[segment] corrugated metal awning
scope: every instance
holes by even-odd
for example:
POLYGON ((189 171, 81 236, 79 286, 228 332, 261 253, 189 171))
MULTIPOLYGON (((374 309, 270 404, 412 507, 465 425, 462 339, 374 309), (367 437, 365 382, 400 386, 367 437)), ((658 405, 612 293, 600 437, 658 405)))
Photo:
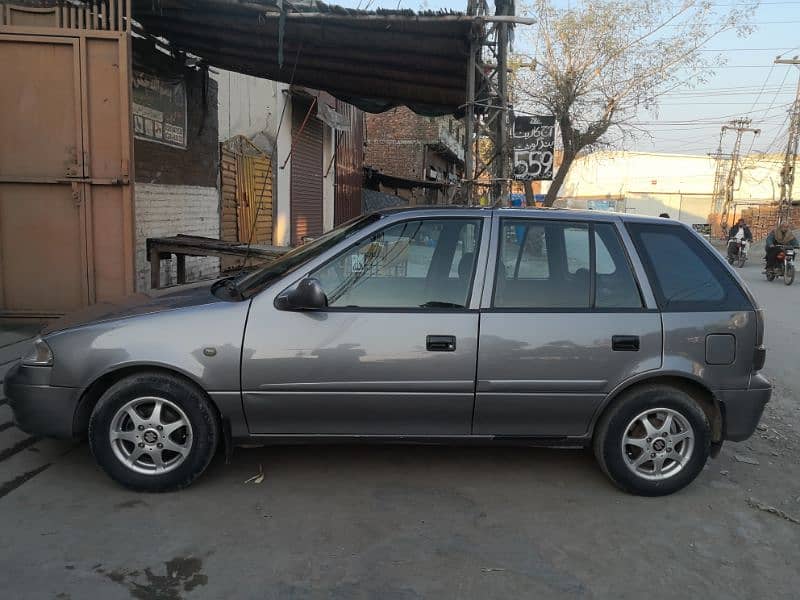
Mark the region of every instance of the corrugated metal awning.
POLYGON ((302 4, 277 0, 254 0, 244 3, 232 0, 134 0, 134 17, 149 34, 166 38, 171 45, 204 59, 208 64, 224 69, 322 90, 369 112, 379 112, 404 104, 419 114, 434 115, 460 113, 465 103, 470 37, 480 30, 474 17, 456 14, 416 14, 410 11, 365 12, 325 5, 320 2, 302 4))

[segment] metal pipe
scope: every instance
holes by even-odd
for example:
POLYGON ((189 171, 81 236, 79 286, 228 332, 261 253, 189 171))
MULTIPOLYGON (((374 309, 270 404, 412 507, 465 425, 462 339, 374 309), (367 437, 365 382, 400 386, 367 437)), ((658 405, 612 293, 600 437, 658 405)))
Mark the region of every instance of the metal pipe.
POLYGON ((473 164, 474 160, 473 153, 473 143, 475 120, 475 82, 477 43, 474 35, 472 35, 470 41, 467 78, 466 101, 465 128, 465 157, 464 178, 466 181, 466 187, 467 205, 472 206, 474 203, 474 186, 472 181, 474 176, 475 168, 473 164))

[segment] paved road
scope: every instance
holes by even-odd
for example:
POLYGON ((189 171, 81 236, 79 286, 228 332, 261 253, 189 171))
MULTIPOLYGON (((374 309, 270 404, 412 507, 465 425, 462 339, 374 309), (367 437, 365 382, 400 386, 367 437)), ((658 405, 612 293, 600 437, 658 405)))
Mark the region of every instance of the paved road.
POLYGON ((800 287, 765 282, 755 264, 741 272, 768 312, 768 356, 766 372, 776 383, 776 399, 768 408, 757 436, 743 444, 728 444, 689 489, 666 499, 644 499, 621 494, 608 484, 587 452, 505 448, 493 449, 379 447, 238 449, 232 466, 218 460, 195 486, 178 494, 138 495, 117 488, 95 468, 86 446, 33 440, 8 425, 8 406, 0 406, 0 510, 0 591, 7 598, 189 599, 194 598, 374 598, 378 599, 451 598, 797 598, 800 593, 800 521, 800 471, 800 414, 797 403, 800 287), (242 483, 262 468, 265 476, 261 484, 242 483), (736 455, 758 460, 759 466, 736 461, 736 455))

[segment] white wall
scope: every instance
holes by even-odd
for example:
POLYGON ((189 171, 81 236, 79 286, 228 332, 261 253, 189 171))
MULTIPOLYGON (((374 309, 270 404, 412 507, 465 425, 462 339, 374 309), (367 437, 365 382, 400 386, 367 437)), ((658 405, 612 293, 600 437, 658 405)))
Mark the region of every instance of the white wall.
MULTIPOLYGON (((211 74, 218 84, 218 125, 220 142, 240 134, 250 138, 263 134, 266 145, 273 145, 277 125, 279 100, 279 84, 275 81, 222 70, 211 74)), ((272 148, 261 148, 271 153, 272 148)))
MULTIPOLYGON (((150 290, 150 266, 146 254, 146 238, 166 237, 178 234, 196 235, 219 238, 219 190, 214 187, 186 186, 139 183, 135 183, 136 214, 135 220, 136 234, 136 290, 142 292, 150 290)), ((219 274, 219 259, 206 257, 186 257, 187 281, 213 278, 219 274)), ((170 261, 161 261, 162 286, 177 283, 175 257, 170 261)))
POLYGON ((288 246, 291 240, 290 202, 291 186, 291 160, 290 155, 292 144, 292 105, 288 84, 279 84, 279 102, 277 108, 278 121, 276 129, 277 135, 275 155, 275 176, 273 196, 273 244, 280 246, 288 246))
MULTIPOLYGON (((560 197, 572 198, 593 196, 599 199, 605 197, 612 198, 631 195, 648 195, 655 197, 672 194, 698 194, 709 195, 713 194, 716 161, 706 156, 626 152, 596 152, 580 158, 574 162, 559 194, 560 197)), ((770 202, 777 199, 780 165, 775 157, 750 156, 742 160, 734 194, 735 200, 741 202, 770 202)))

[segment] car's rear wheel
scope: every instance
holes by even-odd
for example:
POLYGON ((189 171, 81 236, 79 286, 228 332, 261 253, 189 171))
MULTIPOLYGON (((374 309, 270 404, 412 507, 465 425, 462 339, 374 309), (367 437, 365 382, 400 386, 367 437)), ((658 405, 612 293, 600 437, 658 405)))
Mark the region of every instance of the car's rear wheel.
POLYGON ((92 414, 89 425, 89 443, 97 463, 115 480, 126 487, 139 491, 158 492, 175 490, 187 486, 205 470, 213 456, 219 436, 219 428, 213 408, 202 391, 192 384, 178 377, 163 373, 152 372, 136 374, 122 379, 108 389, 98 402, 92 414))
POLYGON ((693 481, 703 468, 710 454, 711 432, 707 416, 691 396, 682 390, 670 386, 653 384, 634 388, 616 400, 603 415, 596 428, 593 443, 595 455, 601 467, 616 485, 627 492, 648 496, 667 495, 681 489, 693 481))

